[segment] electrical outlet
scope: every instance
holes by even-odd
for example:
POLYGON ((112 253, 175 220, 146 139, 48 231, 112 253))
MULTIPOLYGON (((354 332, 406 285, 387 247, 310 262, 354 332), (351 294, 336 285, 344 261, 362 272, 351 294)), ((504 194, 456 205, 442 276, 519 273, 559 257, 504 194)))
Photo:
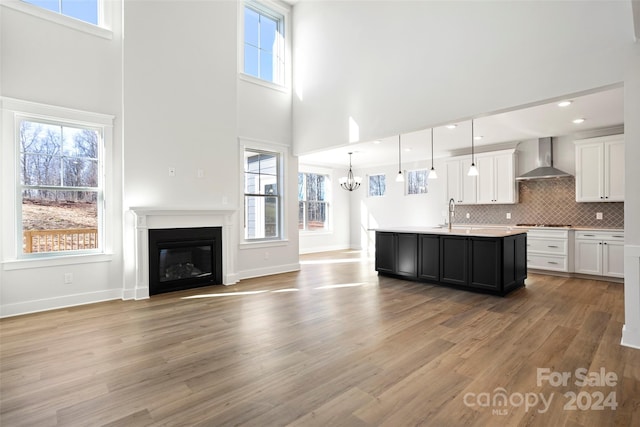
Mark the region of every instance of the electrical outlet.
POLYGON ((64 276, 64 284, 71 284, 73 281, 73 273, 65 273, 64 276))
POLYGON ((511 219, 511 213, 506 213, 506 219, 511 219))
POLYGON ((269 253, 268 251, 264 253, 264 259, 267 260, 269 259, 269 253))
POLYGON ((603 213, 601 212, 597 212, 596 215, 596 219, 598 220, 602 220, 603 218, 603 213))
POLYGON ((204 170, 202 169, 197 169, 197 177, 200 178, 204 178, 204 170))
POLYGON ((223 205, 227 205, 228 203, 228 197, 226 196, 222 196, 222 203, 223 205))
POLYGON ((170 177, 174 177, 176 174, 176 169, 174 167, 170 167, 168 170, 168 173, 170 177))
POLYGON ((466 213, 466 218, 469 219, 470 217, 470 213, 466 213))

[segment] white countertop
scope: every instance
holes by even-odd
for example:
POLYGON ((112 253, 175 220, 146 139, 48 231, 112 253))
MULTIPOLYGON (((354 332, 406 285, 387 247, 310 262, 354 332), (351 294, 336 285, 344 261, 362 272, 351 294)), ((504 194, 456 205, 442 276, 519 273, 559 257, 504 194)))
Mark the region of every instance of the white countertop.
POLYGON ((371 230, 376 231, 381 231, 407 233, 437 234, 450 235, 459 235, 489 237, 503 237, 526 232, 528 230, 560 230, 595 231, 623 233, 625 229, 615 228, 604 228, 575 226, 567 227, 532 227, 498 224, 461 224, 453 226, 450 232, 447 226, 442 227, 438 226, 386 227, 371 230))
POLYGON ((392 227, 375 229, 375 231, 388 232, 408 233, 431 234, 465 236, 484 237, 504 237, 526 233, 526 229, 517 229, 512 227, 496 228, 469 227, 459 228, 454 226, 450 231, 447 227, 440 228, 438 227, 392 227))

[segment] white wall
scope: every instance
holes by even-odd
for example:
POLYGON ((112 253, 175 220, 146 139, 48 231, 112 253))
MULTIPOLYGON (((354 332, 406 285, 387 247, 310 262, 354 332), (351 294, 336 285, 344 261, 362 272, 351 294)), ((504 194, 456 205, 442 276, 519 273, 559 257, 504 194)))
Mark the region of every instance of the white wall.
MULTIPOLYGON (((629 47, 628 54, 625 65, 625 208, 625 324, 623 332, 622 342, 626 345, 640 348, 640 191, 637 186, 640 181, 640 169, 637 164, 640 157, 640 123, 638 119, 640 115, 640 42, 636 41, 635 45, 629 47)), ((640 27, 640 22, 636 22, 636 26, 640 27)), ((639 11, 640 5, 636 5, 639 11)))
MULTIPOLYGON (((7 268, 7 252, 1 253, 2 315, 19 313, 120 297, 135 286, 135 251, 133 247, 133 216, 127 213, 129 207, 236 210, 232 225, 237 234, 233 250, 235 277, 240 278, 298 269, 297 195, 297 160, 291 153, 291 94, 238 79, 238 44, 240 3, 234 0, 202 1, 131 0, 106 2, 113 12, 113 38, 107 39, 84 33, 4 6, 0 7, 2 24, 1 80, 2 96, 115 115, 112 186, 115 190, 107 197, 112 223, 107 232, 112 239, 113 253, 106 262, 89 263, 82 261, 61 265, 13 263, 7 268), (286 181, 284 240, 275 244, 239 245, 243 231, 241 140, 270 145, 283 151, 286 181), (62 286, 66 272, 74 273, 74 284, 62 286), (169 177, 168 167, 176 168, 176 177, 169 177), (127 36, 123 39, 123 14, 127 36), (199 168, 205 175, 198 179, 199 168)), ((12 195, 2 194, 2 233, 15 231, 12 195)), ((14 186, 3 174, 3 190, 14 186)))
MULTIPOLYGON (((112 18, 113 38, 108 39, 67 27, 5 6, 0 6, 0 37, 2 44, 0 55, 0 87, 2 96, 38 103, 116 116, 113 132, 112 158, 106 160, 112 168, 108 209, 111 221, 109 231, 112 254, 97 261, 89 263, 82 259, 63 262, 15 261, 14 248, 7 249, 3 243, 0 253, 1 266, 0 315, 9 315, 119 297, 122 290, 122 225, 121 221, 122 203, 122 95, 121 57, 122 51, 120 1, 113 1, 108 3, 114 12, 112 18), (64 284, 64 273, 73 273, 73 284, 64 284)), ((2 200, 0 219, 3 237, 15 233, 15 179, 4 166, 1 178, 2 200)), ((2 139, 2 153, 13 152, 14 139, 10 136, 2 139)))
MULTIPOLYGON (((290 195, 285 201, 285 241, 276 244, 238 245, 234 251, 236 274, 240 278, 297 269, 298 243, 296 223, 296 189, 297 161, 291 154, 291 93, 238 79, 238 48, 240 4, 234 1, 129 1, 125 3, 126 35, 124 53, 125 151, 125 207, 164 207, 238 210, 233 226, 239 243, 243 236, 242 144, 269 146, 285 152, 286 194, 290 195), (176 177, 169 177, 168 167, 176 167, 176 177), (198 168, 204 172, 204 178, 197 178, 198 168)), ((130 287, 132 264, 127 265, 127 287, 130 287)))
MULTIPOLYGON (((397 163, 368 168, 362 168, 357 171, 363 178, 364 184, 351 201, 351 228, 350 232, 351 246, 360 249, 371 250, 374 243, 372 229, 383 227, 406 226, 435 226, 444 222, 447 210, 444 164, 444 159, 434 159, 434 167, 439 174, 439 178, 434 180, 428 180, 428 193, 411 195, 406 194, 406 182, 400 183, 395 181, 398 171, 397 163), (386 191, 384 196, 368 197, 368 175, 386 174, 386 191)), ((419 169, 430 169, 431 164, 426 162, 402 162, 403 171, 419 169)))
POLYGON ((361 141, 372 140, 492 112, 621 82, 624 77, 622 67, 611 64, 624 64, 625 46, 633 41, 629 2, 578 1, 574 2, 443 2, 417 1, 409 2, 375 1, 303 2, 294 7, 295 81, 294 112, 295 154, 303 154, 329 146, 345 145, 348 141, 348 122, 350 116, 359 124, 361 141))

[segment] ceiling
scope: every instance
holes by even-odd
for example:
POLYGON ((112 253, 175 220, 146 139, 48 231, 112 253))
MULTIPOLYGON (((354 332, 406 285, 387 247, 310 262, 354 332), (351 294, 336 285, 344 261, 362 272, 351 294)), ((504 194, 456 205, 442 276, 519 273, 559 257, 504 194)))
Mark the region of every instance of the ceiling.
MULTIPOLYGON (((475 136, 483 138, 473 142, 478 151, 483 151, 483 147, 505 144, 551 136, 562 136, 583 133, 591 130, 621 125, 624 121, 623 112, 623 87, 618 87, 575 97, 559 98, 542 104, 486 116, 475 118, 473 122, 475 136), (557 106, 561 100, 570 100, 571 104, 565 107, 557 106), (572 122, 578 118, 585 118, 584 122, 578 125, 572 122)), ((379 140, 354 143, 324 151, 300 156, 298 161, 302 164, 326 166, 331 167, 348 165, 348 153, 353 152, 353 164, 355 168, 389 164, 392 158, 395 163, 398 158, 398 134, 381 138, 379 140)), ((446 157, 470 151, 471 145, 471 121, 467 120, 449 123, 457 126, 451 130, 444 125, 433 128, 435 158, 446 157)), ((403 133, 401 137, 402 157, 403 161, 431 161, 431 128, 418 131, 403 133)))

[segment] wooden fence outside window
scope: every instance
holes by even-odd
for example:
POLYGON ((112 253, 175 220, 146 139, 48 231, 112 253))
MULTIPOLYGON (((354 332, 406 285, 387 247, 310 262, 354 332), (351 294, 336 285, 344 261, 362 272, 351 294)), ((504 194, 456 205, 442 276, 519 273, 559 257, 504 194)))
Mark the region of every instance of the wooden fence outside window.
POLYGON ((77 250, 93 249, 98 247, 98 230, 94 228, 88 229, 62 229, 40 230, 27 230, 23 232, 23 249, 25 253, 51 252, 77 250))

